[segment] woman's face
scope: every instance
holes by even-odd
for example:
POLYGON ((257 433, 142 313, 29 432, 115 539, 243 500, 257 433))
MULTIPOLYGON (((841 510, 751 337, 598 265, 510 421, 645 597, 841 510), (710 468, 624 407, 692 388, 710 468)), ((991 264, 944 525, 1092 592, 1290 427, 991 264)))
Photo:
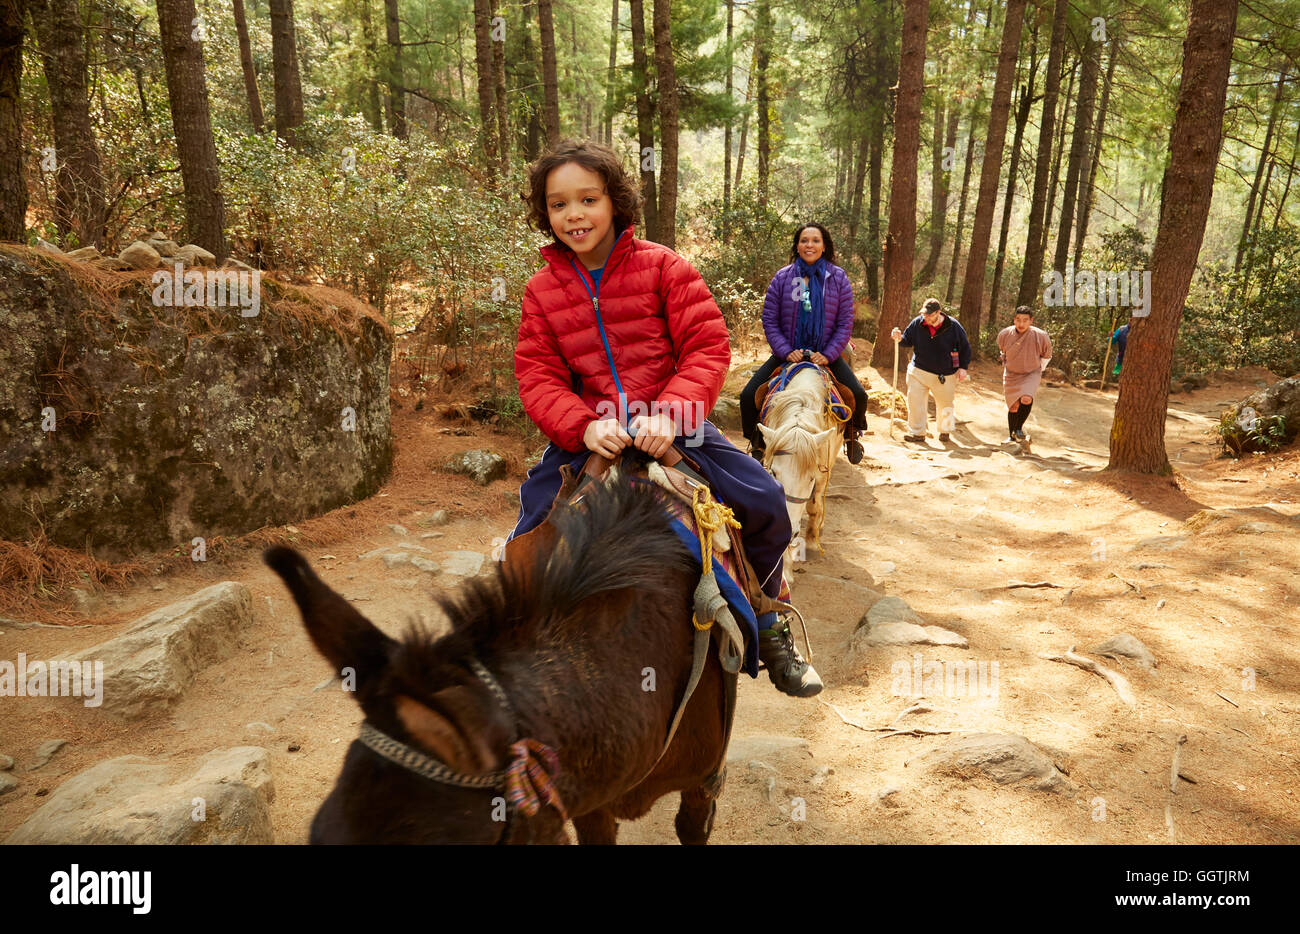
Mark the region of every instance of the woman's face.
POLYGON ((599 268, 605 261, 614 243, 612 200, 606 192, 604 181, 600 175, 570 161, 549 172, 546 182, 546 192, 548 217, 552 230, 560 241, 570 247, 588 269, 599 268))
POLYGON ((800 232, 797 250, 800 257, 808 264, 812 264, 818 261, 824 252, 824 243, 821 231, 814 227, 806 227, 800 232))

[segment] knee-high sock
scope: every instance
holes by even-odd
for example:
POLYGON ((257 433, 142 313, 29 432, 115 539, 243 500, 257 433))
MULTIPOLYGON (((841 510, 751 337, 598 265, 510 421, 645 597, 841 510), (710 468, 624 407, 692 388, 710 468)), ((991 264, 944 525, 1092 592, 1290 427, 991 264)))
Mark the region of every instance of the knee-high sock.
POLYGON ((1019 410, 1015 411, 1008 410, 1007 417, 1009 435, 1013 433, 1018 426, 1017 421, 1019 410))
POLYGON ((1021 402, 1016 415, 1017 422, 1015 426, 1017 430, 1022 428, 1026 421, 1032 409, 1033 402, 1026 403, 1021 402))

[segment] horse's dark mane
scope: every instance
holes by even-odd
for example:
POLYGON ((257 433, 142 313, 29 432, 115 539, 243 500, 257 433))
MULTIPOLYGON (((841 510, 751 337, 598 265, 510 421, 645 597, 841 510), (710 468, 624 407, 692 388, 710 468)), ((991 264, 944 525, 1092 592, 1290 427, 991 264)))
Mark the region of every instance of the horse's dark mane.
POLYGON ((616 484, 590 484, 579 507, 559 506, 549 518, 558 529, 555 548, 535 554, 535 564, 525 574, 501 562, 491 576, 471 579, 457 593, 438 596, 437 601, 452 623, 452 632, 435 640, 419 629, 409 629, 392 663, 406 681, 431 685, 450 664, 463 673, 458 661, 473 651, 487 663, 493 645, 504 636, 513 640, 540 632, 552 637, 571 620, 589 626, 589 620, 574 620, 574 609, 592 597, 617 591, 651 591, 661 600, 665 579, 676 571, 689 571, 697 563, 671 527, 662 492, 651 484, 620 479, 616 484))

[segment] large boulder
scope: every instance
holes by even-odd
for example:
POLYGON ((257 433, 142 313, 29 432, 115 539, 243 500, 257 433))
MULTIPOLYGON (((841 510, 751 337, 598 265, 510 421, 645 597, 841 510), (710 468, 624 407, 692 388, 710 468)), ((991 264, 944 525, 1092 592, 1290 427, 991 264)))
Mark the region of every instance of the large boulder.
POLYGON ((118 259, 136 269, 149 270, 157 268, 161 261, 161 255, 154 247, 142 241, 135 241, 118 253, 118 259))
POLYGON ((1052 756, 1024 737, 1012 734, 975 734, 951 739, 942 746, 921 756, 920 760, 937 772, 967 779, 979 774, 1001 784, 1011 784, 1030 779, 1033 789, 1073 796, 1077 790, 1057 766, 1052 756))
POLYGON ((72 656, 72 662, 102 662, 103 709, 129 720, 167 710, 183 694, 199 671, 230 656, 235 650, 242 630, 253 622, 252 595, 242 583, 227 581, 209 587, 140 619, 120 635, 72 656))
POLYGON ((125 756, 103 762, 63 783, 37 811, 6 839, 5 844, 268 844, 274 842, 270 812, 274 789, 267 750, 259 747, 238 747, 210 752, 193 769, 151 761, 139 756, 125 756))
POLYGON ((867 613, 862 616, 850 640, 849 658, 854 661, 860 661, 870 657, 870 649, 878 647, 916 645, 934 645, 968 648, 968 640, 959 634, 935 625, 929 625, 901 598, 887 595, 872 603, 867 613))
POLYGON ((485 450, 470 450, 455 454, 445 466, 448 471, 469 476, 478 484, 485 486, 497 479, 505 478, 508 471, 508 464, 503 456, 485 450))
POLYGON ((25 541, 42 532, 53 543, 115 561, 143 551, 192 546, 193 539, 227 536, 315 516, 373 494, 386 479, 392 464, 388 377, 393 332, 373 310, 342 292, 321 287, 298 287, 240 270, 190 270, 177 283, 173 263, 153 273, 107 273, 15 245, 0 247, 0 539, 25 541))
POLYGON ((1300 374, 1277 382, 1252 394, 1230 409, 1224 423, 1228 428, 1228 435, 1224 438, 1230 450, 1253 450, 1261 447, 1249 437, 1262 420, 1270 419, 1280 416, 1283 421, 1283 434, 1287 442, 1294 440, 1300 432, 1300 374))
POLYGON ((216 256, 207 250, 194 244, 187 245, 175 248, 171 255, 187 266, 210 266, 215 265, 216 256))
POLYGON ((707 419, 720 429, 740 431, 742 427, 739 400, 726 396, 720 396, 707 419))

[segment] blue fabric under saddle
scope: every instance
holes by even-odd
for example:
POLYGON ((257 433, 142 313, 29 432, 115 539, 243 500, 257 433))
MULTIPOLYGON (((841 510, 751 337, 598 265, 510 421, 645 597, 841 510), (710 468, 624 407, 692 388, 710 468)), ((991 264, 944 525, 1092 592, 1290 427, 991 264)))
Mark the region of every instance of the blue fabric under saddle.
MULTIPOLYGON (((758 628, 756 616, 748 599, 739 586, 721 565, 715 556, 712 560, 713 570, 722 594, 726 599, 746 639, 743 670, 752 677, 758 677, 758 628)), ((674 531, 686 546, 698 565, 701 560, 700 544, 696 533, 680 520, 674 517, 671 524, 674 531)))

